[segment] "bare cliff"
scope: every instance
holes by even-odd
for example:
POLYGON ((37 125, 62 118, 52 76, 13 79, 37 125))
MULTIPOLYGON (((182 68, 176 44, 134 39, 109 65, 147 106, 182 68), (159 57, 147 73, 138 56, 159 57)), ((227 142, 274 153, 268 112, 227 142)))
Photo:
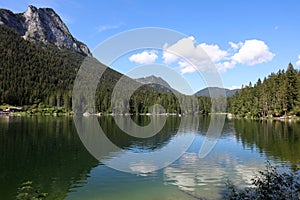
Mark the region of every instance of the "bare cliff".
POLYGON ((49 43, 54 45, 60 48, 66 48, 75 52, 88 56, 92 56, 91 52, 87 46, 81 42, 75 39, 70 32, 67 27, 56 12, 50 8, 37 8, 31 5, 28 8, 26 12, 22 13, 14 13, 9 10, 4 9, 0 9, 0 24, 4 24, 14 30, 22 37, 26 40, 33 42, 39 42, 45 44, 49 43))

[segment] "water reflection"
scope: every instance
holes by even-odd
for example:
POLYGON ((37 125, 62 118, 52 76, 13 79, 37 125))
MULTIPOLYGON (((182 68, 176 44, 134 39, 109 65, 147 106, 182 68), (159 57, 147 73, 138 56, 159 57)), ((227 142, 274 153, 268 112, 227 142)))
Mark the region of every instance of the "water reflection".
POLYGON ((0 189, 1 199, 15 199, 17 188, 24 182, 28 180, 33 181, 41 191, 49 193, 48 199, 64 199, 72 184, 79 180, 85 180, 88 173, 98 163, 84 148, 75 132, 72 120, 68 118, 40 117, 9 117, 9 123, 1 118, 0 125, 0 189))
POLYGON ((178 187, 178 189, 198 199, 204 198, 211 199, 220 199, 224 190, 224 186, 227 179, 232 180, 236 185, 243 186, 249 184, 249 181, 259 169, 263 169, 264 165, 263 159, 251 155, 250 151, 247 152, 248 155, 237 155, 233 152, 241 150, 241 147, 236 147, 232 150, 222 148, 225 146, 234 144, 230 141, 227 141, 221 146, 217 145, 215 150, 207 157, 203 159, 199 159, 197 152, 192 151, 185 154, 175 163, 169 166, 164 169, 164 179, 167 184, 170 184, 178 187))
POLYGON ((234 123, 234 127, 236 131, 236 136, 237 140, 242 142, 243 146, 253 149, 258 149, 260 153, 265 153, 269 159, 273 160, 273 159, 277 162, 288 163, 295 171, 299 165, 300 161, 300 122, 276 121, 264 121, 242 120, 236 120, 234 123))
MULTIPOLYGON (((144 190, 137 190, 134 188, 142 188, 147 186, 150 191, 154 186, 164 188, 163 191, 158 192, 159 195, 154 197, 161 199, 164 196, 168 196, 168 193, 172 194, 175 191, 180 191, 181 199, 198 198, 205 197, 211 199, 216 199, 221 198, 221 192, 223 191, 225 181, 229 178, 235 183, 242 186, 246 184, 253 176, 256 171, 264 168, 264 162, 265 158, 259 154, 255 154, 249 149, 243 149, 242 145, 236 142, 234 129, 232 121, 227 121, 224 126, 219 142, 210 154, 203 159, 199 158, 198 153, 205 138, 206 133, 211 118, 200 118, 199 130, 190 129, 193 119, 189 117, 182 129, 195 136, 195 140, 186 153, 174 163, 161 170, 154 173, 146 173, 150 169, 156 168, 151 165, 135 165, 131 167, 144 173, 140 174, 144 177, 127 174, 124 180, 124 173, 119 176, 114 176, 111 185, 106 185, 106 187, 113 187, 120 182, 125 181, 129 181, 130 185, 126 187, 126 190, 134 191, 136 198, 131 196, 130 199, 153 199, 146 196, 144 190), (149 181, 149 177, 152 184, 145 183, 149 181)), ((114 194, 108 193, 102 189, 103 182, 96 180, 96 176, 100 180, 105 179, 106 175, 102 175, 103 166, 99 166, 93 170, 92 176, 88 179, 88 183, 81 188, 76 194, 72 194, 70 197, 77 199, 84 197, 95 199, 103 195, 110 199, 117 198, 114 194), (89 194, 84 191, 90 191, 97 187, 98 193, 89 194)), ((130 141, 124 147, 127 151, 131 151, 134 146, 144 146, 143 148, 156 150, 164 147, 165 143, 178 140, 179 141, 183 139, 178 135, 172 132, 177 130, 172 126, 167 126, 163 131, 156 136, 163 140, 154 140, 154 138, 142 139, 131 137, 130 141)), ((120 146, 119 138, 123 141, 130 137, 121 131, 109 129, 106 134, 109 138, 109 134, 113 132, 115 143, 120 146)), ((127 192, 121 187, 117 192, 123 197, 129 199, 123 195, 127 192)), ((103 121, 108 118, 98 119, 103 121)), ((113 173, 107 176, 112 176, 113 173)))
MULTIPOLYGON (((174 136, 179 127, 182 118, 174 117, 169 117, 161 131, 154 136, 148 138, 144 138, 134 137, 127 134, 122 131, 115 123, 113 117, 110 116, 98 118, 100 124, 105 134, 109 140, 122 149, 126 149, 130 150, 134 152, 147 152, 154 151, 163 147, 170 139, 170 138, 174 136)), ((144 125, 150 123, 150 117, 146 116, 134 116, 133 119, 137 124, 144 125)), ((130 116, 120 116, 126 119, 130 116)), ((160 116, 154 118, 155 120, 159 120, 160 116)), ((124 123, 128 120, 124 120, 123 123, 124 123)))
MULTIPOLYGON (((94 157, 106 165, 118 170, 131 173, 144 173, 160 169, 177 160, 189 147, 193 141, 194 137, 193 132, 197 130, 199 117, 195 116, 186 116, 179 119, 178 117, 169 117, 161 130, 155 135, 148 138, 141 138, 126 134, 116 124, 114 120, 108 118, 110 117, 100 118, 100 124, 96 124, 98 119, 94 116, 90 117, 81 117, 75 116, 75 124, 80 138, 85 146, 94 157)), ((160 124, 161 118, 165 118, 167 116, 145 116, 145 119, 150 118, 151 124, 160 124)), ((131 120, 131 116, 118 117, 118 125, 123 124, 123 128, 131 120)), ((135 132, 136 135, 143 134, 142 132, 135 132)))
MULTIPOLYGON (((237 185, 244 186, 259 169, 264 169, 265 161, 270 159, 279 164, 288 165, 295 169, 300 163, 300 130, 299 122, 293 122, 238 120, 230 120, 225 122, 221 135, 216 145, 205 158, 199 158, 198 153, 205 138, 211 118, 207 117, 200 117, 196 120, 194 117, 180 118, 172 116, 168 118, 164 127, 157 135, 147 138, 137 138, 124 133, 116 126, 112 117, 100 117, 89 123, 99 123, 105 132, 105 136, 116 145, 119 149, 115 151, 102 152, 101 162, 93 158, 80 141, 73 122, 73 118, 61 117, 13 117, 8 120, 0 117, 0 189, 1 199, 15 199, 17 189, 22 182, 30 180, 37 184, 41 191, 49 193, 48 199, 131 199, 195 199, 203 197, 210 199, 217 199, 221 197, 225 182, 228 177, 237 185), (190 136, 194 138, 192 144, 182 156, 173 163, 163 169, 149 173, 156 167, 147 162, 135 163, 130 166, 132 171, 139 171, 138 175, 120 172, 101 164, 114 158, 134 153, 148 154, 162 150, 172 143, 178 145, 190 136), (200 121, 198 125, 194 125, 196 121, 200 121)), ((138 116, 133 118, 138 124, 145 125, 150 121, 146 116, 138 116)), ((80 135, 92 142, 97 134, 80 135)), ((177 150, 175 148, 168 151, 170 155, 177 150)), ((87 129, 92 124, 88 124, 82 129, 87 129)))

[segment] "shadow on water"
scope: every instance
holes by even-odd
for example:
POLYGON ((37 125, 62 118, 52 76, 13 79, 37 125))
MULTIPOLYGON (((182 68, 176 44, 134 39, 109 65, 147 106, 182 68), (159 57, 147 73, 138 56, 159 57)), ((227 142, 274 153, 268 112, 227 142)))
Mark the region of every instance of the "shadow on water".
POLYGON ((263 153, 266 154, 267 158, 276 162, 286 163, 286 161, 295 172, 300 163, 300 122, 276 121, 269 121, 239 120, 234 120, 234 126, 236 133, 236 139, 242 143, 244 147, 246 146, 252 149, 258 149, 261 154, 263 153))
POLYGON ((11 117, 9 118, 0 118, 0 190, 1 198, 6 200, 15 199, 18 187, 24 182, 29 180, 42 191, 48 193, 47 199, 64 199, 71 186, 79 180, 85 180, 91 169, 99 163, 90 155, 80 141, 75 129, 72 118, 62 117, 11 117))
MULTIPOLYGON (((181 119, 177 117, 170 117, 166 120, 166 124, 164 126, 161 131, 160 131, 155 135, 151 137, 147 138, 142 138, 134 137, 123 132, 116 124, 112 116, 104 117, 99 118, 99 123, 108 139, 120 148, 138 152, 143 151, 143 152, 148 151, 155 151, 155 150, 163 147, 176 133, 179 127, 181 119)), ((146 125, 150 122, 150 118, 146 116, 133 116, 133 121, 142 126, 146 125)))

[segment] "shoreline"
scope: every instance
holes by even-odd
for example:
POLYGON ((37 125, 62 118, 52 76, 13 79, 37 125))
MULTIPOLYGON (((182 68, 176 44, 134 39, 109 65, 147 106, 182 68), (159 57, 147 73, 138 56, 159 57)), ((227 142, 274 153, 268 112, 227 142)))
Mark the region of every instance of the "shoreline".
POLYGON ((246 117, 248 116, 243 117, 231 114, 232 113, 228 113, 226 114, 228 119, 242 119, 259 120, 268 120, 285 121, 298 121, 300 120, 300 116, 292 115, 276 117, 271 116, 263 117, 258 117, 260 118, 254 117, 246 117))
MULTIPOLYGON (((290 121, 300 121, 300 116, 293 115, 277 116, 275 117, 271 115, 264 117, 244 117, 230 113, 222 112, 224 113, 209 113, 205 114, 197 113, 189 113, 185 114, 175 113, 110 113, 106 112, 102 113, 101 112, 95 113, 89 112, 85 112, 80 114, 85 117, 92 116, 134 116, 132 115, 140 116, 176 116, 181 117, 187 115, 200 115, 198 116, 204 115, 208 116, 209 115, 226 115, 226 119, 239 119, 262 120, 267 120, 290 121)), ((15 116, 73 116, 74 112, 66 109, 65 107, 48 106, 34 107, 36 106, 20 107, 12 106, 8 104, 3 104, 5 105, 0 105, 0 117, 15 116)))
MULTIPOLYGON (((63 112, 44 112, 40 110, 39 110, 35 112, 26 111, 18 112, 0 112, 0 117, 13 117, 34 116, 55 116, 53 117, 62 116, 73 116, 74 112, 73 111, 63 112)), ((288 122, 295 121, 300 121, 300 116, 291 116, 269 117, 262 117, 258 118, 252 117, 242 117, 234 115, 230 113, 208 113, 208 114, 203 116, 205 116, 214 115, 226 115, 226 118, 230 120, 237 119, 255 120, 272 121, 284 121, 288 122)), ((86 112, 81 114, 84 117, 95 116, 99 117, 104 116, 134 116, 132 115, 139 116, 172 116, 183 117, 187 115, 197 115, 202 116, 204 115, 200 114, 181 114, 183 115, 176 113, 140 113, 136 114, 130 113, 126 113, 122 114, 118 113, 88 113, 86 112)))

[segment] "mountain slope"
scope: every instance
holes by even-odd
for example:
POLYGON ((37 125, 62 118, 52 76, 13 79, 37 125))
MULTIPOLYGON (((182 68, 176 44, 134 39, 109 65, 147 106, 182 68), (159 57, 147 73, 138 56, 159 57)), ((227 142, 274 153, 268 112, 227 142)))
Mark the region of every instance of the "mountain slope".
POLYGON ((203 96, 210 97, 210 94, 209 91, 212 91, 214 95, 211 96, 213 98, 217 98, 221 96, 223 96, 223 90, 225 90, 225 93, 227 97, 230 97, 235 95, 235 93, 240 91, 240 89, 228 90, 230 89, 224 89, 217 87, 209 87, 205 88, 195 93, 195 96, 203 96))
MULTIPOLYGON (((76 111, 84 112, 87 111, 95 112, 132 113, 160 113, 164 112, 173 113, 191 113, 199 111, 193 109, 196 100, 182 94, 179 100, 173 93, 159 90, 148 85, 141 86, 135 80, 125 77, 124 88, 121 93, 130 94, 130 86, 138 86, 136 91, 127 99, 117 98, 117 106, 112 105, 111 100, 115 85, 124 75, 104 65, 92 57, 87 56, 82 52, 67 45, 76 42, 63 25, 59 17, 54 15, 55 12, 51 9, 42 8, 40 9, 30 6, 28 12, 14 15, 11 11, 0 9, 1 22, 0 27, 0 104, 6 103, 19 106, 46 109, 45 106, 63 106, 70 111, 72 107, 71 103, 76 102, 76 111), (87 60, 91 61, 94 67, 104 71, 99 81, 95 79, 98 83, 95 95, 87 98, 93 98, 95 104, 95 108, 87 103, 85 95, 72 99, 72 93, 74 81, 81 64, 87 60), (187 102, 181 108, 179 102, 187 102), (53 23, 57 29, 63 29, 58 31, 52 27, 53 23), (159 104, 166 109, 164 110, 159 106, 152 106, 159 104), (26 18, 28 13, 34 17, 26 18), (77 105, 78 101, 80 105, 78 109, 77 105)), ((200 113, 206 113, 210 110, 210 106, 201 106, 200 113)), ((91 94, 86 91, 91 89, 88 84, 83 83, 79 86, 85 89, 86 94, 91 94)))
POLYGON ((53 44, 60 48, 66 48, 68 49, 86 56, 91 56, 91 53, 87 46, 81 42, 77 40, 72 36, 67 27, 53 9, 49 8, 37 8, 33 6, 29 6, 27 11, 23 13, 19 13, 15 14, 8 10, 4 9, 0 9, 0 23, 9 27, 17 32, 21 36, 26 40, 46 44, 53 44))
MULTIPOLYGON (((27 41, 20 37, 18 33, 5 25, 0 25, 0 104, 7 103, 12 105, 25 106, 36 106, 40 105, 63 106, 67 109, 71 110, 72 94, 73 84, 80 66, 85 58, 91 59, 102 69, 106 69, 104 73, 99 81, 95 97, 96 112, 114 112, 111 103, 111 97, 115 84, 124 75, 104 65, 92 57, 85 57, 81 54, 67 49, 59 49, 54 45, 40 46, 39 44, 27 41)), ((148 86, 141 86, 131 97, 128 108, 130 113, 150 112, 149 107, 156 103, 161 103, 166 108, 168 112, 172 112, 179 111, 177 101, 173 94, 165 93, 148 86)), ((126 80, 128 85, 136 85, 137 82, 127 77, 126 80)), ((126 106, 125 102, 121 102, 126 106)))
MULTIPOLYGON (((38 45, 23 39, 13 30, 4 25, 0 25, 0 103, 8 103, 16 105, 30 105, 44 101, 49 101, 45 99, 53 98, 55 102, 58 95, 58 91, 63 95, 64 91, 71 90, 71 85, 79 67, 84 57, 80 54, 67 50, 60 50, 55 46, 44 48, 38 45)), ((52 105, 60 105, 60 102, 54 103, 53 101, 52 105)))

